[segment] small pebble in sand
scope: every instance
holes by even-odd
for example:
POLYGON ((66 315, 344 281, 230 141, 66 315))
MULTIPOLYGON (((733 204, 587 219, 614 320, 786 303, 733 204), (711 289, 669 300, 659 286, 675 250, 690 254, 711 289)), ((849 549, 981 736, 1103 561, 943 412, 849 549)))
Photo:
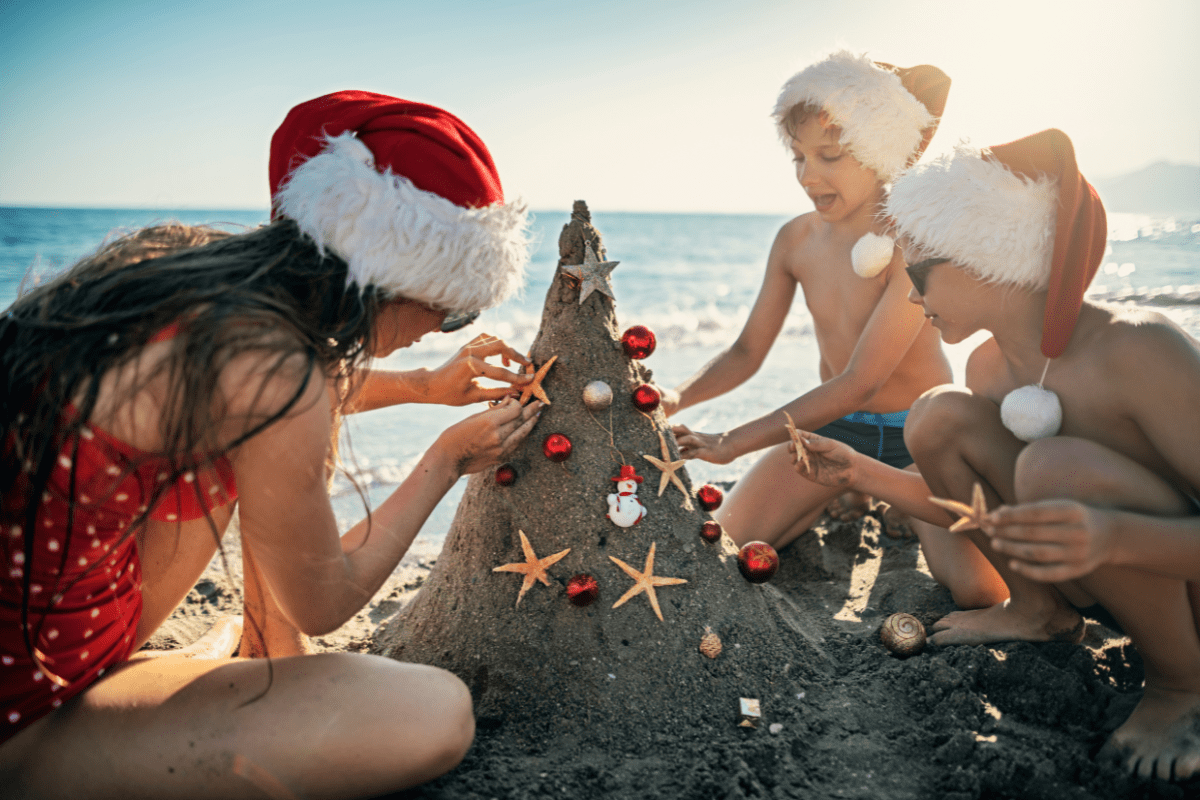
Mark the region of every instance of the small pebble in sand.
POLYGON ((769 732, 774 735, 778 735, 783 729, 783 723, 772 723, 769 727, 769 732))

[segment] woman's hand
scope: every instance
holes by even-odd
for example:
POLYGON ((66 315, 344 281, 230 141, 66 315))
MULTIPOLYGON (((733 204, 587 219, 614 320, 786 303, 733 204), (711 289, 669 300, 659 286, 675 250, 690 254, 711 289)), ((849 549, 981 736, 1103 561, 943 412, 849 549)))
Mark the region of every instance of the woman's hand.
POLYGON ((738 454, 732 452, 728 444, 727 434, 709 434, 694 432, 684 425, 672 426, 672 432, 680 449, 681 457, 685 459, 697 459, 717 464, 727 464, 734 460, 738 454))
POLYGON ((992 547, 999 553, 1009 556, 1011 568, 1020 575, 1043 582, 1060 582, 1085 576, 1111 559, 1114 527, 1111 513, 1069 500, 1050 500, 1033 503, 998 508, 987 517, 984 530, 991 538, 992 547))
POLYGON ((498 463, 528 435, 538 420, 543 403, 535 400, 522 407, 516 398, 506 397, 499 404, 463 420, 444 431, 434 445, 442 449, 459 476, 480 471, 498 463))
POLYGON ((804 444, 804 452, 798 454, 795 443, 788 442, 788 451, 793 454, 796 472, 803 478, 823 486, 848 490, 854 488, 858 481, 858 471, 856 465, 859 454, 848 445, 842 442, 805 431, 797 431, 804 444))
POLYGON ((674 389, 661 389, 660 407, 666 416, 670 417, 678 410, 681 400, 680 393, 674 389))
POLYGON ((456 353, 449 361, 429 373, 426 394, 428 402, 451 406, 461 406, 479 402, 498 400, 514 393, 514 387, 519 387, 529 382, 530 376, 488 363, 486 359, 496 356, 500 357, 505 368, 513 364, 529 365, 528 359, 497 337, 487 334, 480 334, 456 353), (484 387, 479 384, 480 377, 509 384, 510 386, 484 387))

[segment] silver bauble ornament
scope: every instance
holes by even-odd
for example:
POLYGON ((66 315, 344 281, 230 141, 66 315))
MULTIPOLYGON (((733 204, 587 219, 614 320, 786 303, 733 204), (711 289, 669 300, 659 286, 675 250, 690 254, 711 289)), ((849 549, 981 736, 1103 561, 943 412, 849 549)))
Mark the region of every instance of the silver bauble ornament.
POLYGON ((602 381, 592 381, 584 387, 582 395, 585 406, 589 409, 595 411, 601 410, 611 405, 613 398, 613 393, 611 387, 606 383, 602 381))
POLYGON ((1062 408, 1057 394, 1038 385, 1031 384, 1011 391, 1004 398, 1001 405, 1001 418, 1003 425, 1022 441, 1029 442, 1057 434, 1062 424, 1062 408))

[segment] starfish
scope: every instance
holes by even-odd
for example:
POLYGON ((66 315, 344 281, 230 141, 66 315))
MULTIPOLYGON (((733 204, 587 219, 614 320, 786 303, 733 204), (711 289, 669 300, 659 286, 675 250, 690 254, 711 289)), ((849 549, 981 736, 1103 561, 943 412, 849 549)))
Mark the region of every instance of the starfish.
POLYGON ((524 563, 517 562, 495 567, 492 572, 515 572, 524 574, 524 580, 514 607, 518 607, 524 595, 533 585, 535 580, 539 580, 546 586, 550 585, 546 569, 563 558, 570 552, 570 548, 542 559, 538 559, 529 541, 523 531, 518 530, 523 551, 526 559, 524 563))
POLYGON ((981 528, 984 518, 988 512, 985 498, 980 482, 975 482, 972 494, 972 503, 968 505, 957 501, 933 497, 928 497, 929 501, 960 516, 960 518, 949 527, 948 531, 955 532, 981 528))
POLYGON ((662 496, 668 484, 673 483, 683 493, 684 501, 681 507, 690 510, 694 510, 689 495, 676 471, 681 467, 686 464, 686 460, 671 461, 669 449, 660 430, 658 436, 660 441, 662 453, 662 459, 647 455, 642 456, 661 471, 661 477, 658 497, 662 496))
POLYGON ((562 270, 580 282, 580 305, 594 291, 598 290, 615 301, 609 276, 612 271, 620 262, 614 261, 599 261, 595 252, 590 244, 585 243, 585 252, 584 263, 579 265, 562 265, 562 270))
MULTIPOLYGON (((532 380, 523 389, 519 402, 522 406, 528 401, 531 395, 542 401, 546 405, 550 406, 551 402, 541 384, 551 366, 557 358, 555 354, 536 371, 532 380)), ((526 371, 526 375, 533 373, 533 366, 531 363, 526 371)))
POLYGON ((809 472, 811 469, 808 456, 808 449, 798 430, 788 412, 784 411, 783 413, 787 421, 785 426, 795 447, 797 461, 803 464, 805 471, 809 472))
POLYGON ((635 580, 635 585, 624 594, 611 608, 617 608, 641 592, 646 592, 651 605, 659 620, 664 621, 656 595, 655 587, 688 583, 685 579, 660 577, 653 575, 653 568, 656 543, 652 542, 643 571, 639 572, 619 559, 609 556, 612 561, 635 580))

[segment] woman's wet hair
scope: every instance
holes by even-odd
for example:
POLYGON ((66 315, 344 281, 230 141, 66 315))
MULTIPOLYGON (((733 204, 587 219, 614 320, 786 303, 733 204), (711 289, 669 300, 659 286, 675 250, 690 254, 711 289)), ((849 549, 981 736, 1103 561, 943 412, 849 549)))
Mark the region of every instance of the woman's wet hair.
MULTIPOLYGON (((243 233, 172 223, 154 226, 116 238, 51 281, 20 296, 0 317, 0 495, 8 511, 21 514, 26 563, 31 563, 38 504, 64 447, 73 464, 81 430, 96 410, 103 376, 122 368, 133 377, 110 406, 119 409, 153 381, 162 392, 161 451, 151 456, 169 464, 168 476, 124 535, 132 535, 165 492, 187 472, 204 468, 292 411, 314 378, 329 380, 339 389, 338 415, 352 393, 356 368, 368 358, 376 315, 383 299, 376 289, 347 285, 347 264, 333 253, 323 252, 289 220, 283 219, 243 233), (263 385, 284 381, 286 400, 267 402, 261 390, 231 434, 219 377, 233 359, 251 359, 263 385), (167 355, 149 367, 140 367, 139 356, 156 335, 173 328, 167 355)), ((77 489, 71 467, 65 555, 70 549, 77 489)), ((24 570, 22 622, 29 622, 30 570, 24 570)), ((25 628, 26 646, 32 651, 40 619, 25 628)), ((70 585, 55 588, 44 596, 63 593, 70 585)), ((214 537, 222 533, 208 514, 214 537)), ((199 493, 199 481, 189 485, 199 493)))

